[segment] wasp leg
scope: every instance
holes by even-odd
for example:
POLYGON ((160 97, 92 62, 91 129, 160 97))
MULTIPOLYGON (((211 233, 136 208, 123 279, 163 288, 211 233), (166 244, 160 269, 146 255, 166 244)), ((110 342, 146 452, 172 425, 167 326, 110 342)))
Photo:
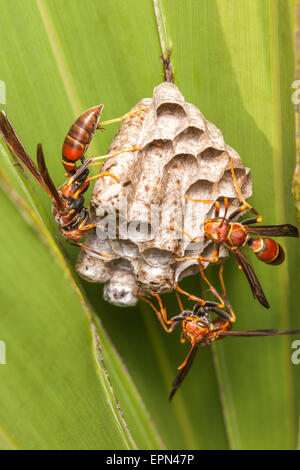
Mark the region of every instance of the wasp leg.
POLYGON ((229 221, 233 220, 236 216, 242 212, 247 211, 245 212, 249 212, 249 208, 248 208, 243 204, 237 208, 228 218, 228 222, 229 221))
POLYGON ((180 298, 179 292, 176 290, 175 292, 178 304, 179 304, 180 312, 183 312, 184 310, 183 305, 180 298))
POLYGON ((224 264, 224 262, 223 261, 220 267, 219 274, 220 283, 222 288, 223 293, 222 297, 224 301, 230 312, 230 317, 231 315, 230 322, 231 323, 232 323, 236 321, 236 316, 227 297, 226 290, 226 288, 223 276, 224 264))
MULTIPOLYGON (((233 212, 228 218, 228 220, 229 222, 233 220, 239 213, 244 212, 244 211, 249 212, 249 209, 243 204, 233 212)), ((259 223, 262 221, 262 217, 259 215, 254 218, 247 219, 240 222, 243 225, 250 225, 255 223, 259 223)))
POLYGON ((218 217, 220 210, 220 202, 216 200, 208 200, 196 199, 189 197, 191 196, 185 195, 184 197, 189 200, 195 202, 200 202, 206 204, 215 204, 216 217, 218 217))
MULTIPOLYGON (((98 252, 87 246, 83 243, 74 241, 69 239, 66 239, 67 243, 68 243, 71 245, 80 247, 87 251, 89 251, 99 256, 104 257, 110 258, 113 256, 111 255, 106 254, 99 252, 98 252)), ((89 225, 87 229, 88 230, 95 227, 95 225, 89 225)))
POLYGON ((228 203, 228 198, 226 197, 224 197, 224 207, 225 209, 223 217, 224 222, 226 220, 226 216, 228 211, 229 204, 228 203))
POLYGON ((256 218, 245 219, 247 220, 242 220, 241 223, 243 225, 249 225, 261 222, 263 220, 259 217, 254 217, 256 218))
POLYGON ((88 178, 86 181, 88 183, 93 180, 100 178, 101 177, 108 176, 112 177, 118 184, 120 181, 120 179, 118 177, 111 173, 107 172, 104 172, 99 174, 88 178))
POLYGON ((74 193, 73 198, 76 199, 80 196, 80 194, 84 192, 88 186, 90 182, 91 181, 99 178, 101 177, 108 176, 112 177, 118 184, 120 182, 119 178, 113 174, 108 172, 104 172, 97 175, 90 177, 85 180, 83 185, 80 186, 78 190, 74 193))
MULTIPOLYGON (((219 300, 220 303, 215 306, 219 308, 223 308, 225 307, 225 303, 223 298, 222 297, 217 291, 215 288, 210 282, 204 273, 204 272, 201 261, 199 259, 198 262, 200 273, 203 279, 208 286, 209 287, 209 291, 219 300)), ((225 288, 224 281, 223 283, 223 284, 225 288)))
POLYGON ((220 283, 222 288, 223 293, 223 297, 226 297, 226 288, 223 276, 224 264, 224 262, 223 261, 220 267, 219 274, 220 283))
MULTIPOLYGON (((179 304, 180 312, 183 312, 184 310, 184 308, 180 298, 179 292, 176 289, 175 292, 178 304, 179 304)), ((182 328, 180 335, 180 341, 181 343, 185 343, 186 339, 185 338, 183 329, 182 328)), ((183 325, 183 322, 182 323, 183 325)))
POLYGON ((201 306, 204 306, 206 303, 206 301, 198 297, 191 294, 190 294, 179 287, 178 283, 175 283, 175 288, 177 292, 179 292, 184 295, 188 297, 189 300, 192 300, 197 302, 201 304, 201 306))
POLYGON ((92 166, 97 165, 103 165, 104 162, 98 162, 98 160, 104 160, 118 155, 124 153, 138 150, 142 150, 140 146, 133 146, 131 147, 122 149, 118 151, 108 154, 90 158, 87 160, 91 163, 88 164, 92 166))
POLYGON ((159 303, 160 310, 158 310, 150 300, 143 296, 142 296, 139 291, 137 294, 138 298, 149 304, 150 306, 154 311, 156 315, 162 326, 167 333, 171 333, 174 329, 176 325, 177 324, 173 323, 167 319, 166 310, 163 306, 162 302, 159 295, 154 293, 149 294, 151 295, 157 299, 159 303), (170 327, 166 326, 168 325, 172 325, 170 327))
POLYGON ((236 177, 233 163, 233 159, 234 158, 230 157, 230 166, 232 177, 234 181, 237 193, 239 199, 242 203, 243 206, 245 206, 243 210, 247 209, 250 213, 251 212, 257 216, 257 222, 261 222, 263 219, 261 215, 245 200, 242 194, 242 192, 236 177))
POLYGON ((123 121, 126 117, 131 117, 137 114, 141 111, 147 112, 148 110, 149 109, 145 106, 140 106, 142 107, 137 108, 134 110, 129 112, 122 116, 121 117, 99 123, 97 127, 98 130, 101 130, 103 126, 107 125, 112 123, 119 122, 123 121))
POLYGON ((192 241, 196 243, 197 242, 202 241, 204 240, 204 236, 202 237, 198 237, 194 238, 187 232, 182 229, 179 228, 175 226, 171 225, 170 227, 169 225, 170 230, 175 231, 177 231, 185 235, 192 241))
POLYGON ((175 258, 175 262, 176 261, 195 260, 203 262, 213 263, 217 263, 219 260, 219 245, 216 245, 216 246, 212 254, 212 258, 206 258, 201 256, 195 257, 191 257, 175 258))

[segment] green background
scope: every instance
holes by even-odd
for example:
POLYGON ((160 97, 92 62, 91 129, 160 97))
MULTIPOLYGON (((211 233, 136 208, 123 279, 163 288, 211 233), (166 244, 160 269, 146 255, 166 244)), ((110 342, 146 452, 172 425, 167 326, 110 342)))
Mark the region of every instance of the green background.
MULTIPOLYGON (((171 405, 168 400, 171 383, 189 347, 180 344, 178 334, 166 335, 147 305, 124 309, 114 307, 102 301, 102 287, 79 280, 72 270, 78 249, 57 243, 53 237, 58 231, 52 219, 50 202, 40 189, 25 182, 10 165, 5 147, 0 147, 1 223, 0 339, 6 341, 7 365, 0 365, 0 448, 54 448, 113 449, 132 448, 207 449, 289 449, 297 447, 299 412, 299 366, 291 364, 291 343, 296 337, 244 339, 228 339, 199 353, 191 371, 171 405)), ((25 147, 35 160, 36 142, 42 142, 50 172, 58 186, 65 176, 60 160, 62 142, 70 125, 83 110, 100 103, 105 104, 102 120, 124 115, 140 98, 152 96, 153 88, 162 81, 161 50, 153 4, 150 0, 0 0, 0 79, 6 83, 6 111, 25 147)), ((197 105, 206 117, 221 129, 227 143, 236 149, 252 172, 254 194, 250 202, 263 214, 265 224, 295 223, 291 192, 291 182, 295 159, 294 109, 291 98, 294 75, 294 1, 285 0, 160 0, 167 26, 167 40, 172 43, 175 81, 187 100, 197 105)), ((232 259, 226 263, 225 276, 229 296, 238 316, 236 328, 243 329, 300 327, 297 297, 299 282, 299 242, 293 239, 281 241, 287 252, 287 259, 281 267, 271 267, 251 258, 271 306, 267 312, 253 299, 247 282, 232 259)), ((90 154, 105 154, 117 127, 112 126, 93 138, 90 154)), ((179 313, 172 296, 166 296, 169 315, 179 313)), ((197 293, 199 278, 182 283, 185 288, 197 293)))

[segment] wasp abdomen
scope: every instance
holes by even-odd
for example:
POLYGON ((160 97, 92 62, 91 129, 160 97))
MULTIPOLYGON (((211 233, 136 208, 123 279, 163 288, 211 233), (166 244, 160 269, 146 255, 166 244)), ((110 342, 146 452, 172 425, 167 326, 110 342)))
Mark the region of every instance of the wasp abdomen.
POLYGON ((285 258, 285 253, 283 249, 277 242, 272 239, 266 238, 251 238, 248 242, 248 246, 250 247, 257 257, 259 259, 264 262, 268 264, 277 265, 281 264, 285 258))
POLYGON ((85 111, 83 114, 78 117, 71 127, 64 141, 62 151, 62 162, 66 171, 73 174, 76 170, 76 162, 83 157, 90 143, 98 124, 103 107, 103 105, 99 105, 85 111))

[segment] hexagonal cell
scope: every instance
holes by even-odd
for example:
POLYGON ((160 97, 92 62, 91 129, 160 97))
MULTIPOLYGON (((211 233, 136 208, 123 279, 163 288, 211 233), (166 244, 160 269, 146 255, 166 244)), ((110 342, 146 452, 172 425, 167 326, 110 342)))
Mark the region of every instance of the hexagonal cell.
MULTIPOLYGON (((225 171, 222 177, 219 182, 219 190, 223 197, 227 197, 233 199, 237 198, 237 192, 236 187, 233 180, 232 174, 230 169, 225 171)), ((252 191, 251 184, 249 186, 249 172, 247 172, 245 168, 235 168, 235 175, 237 179, 239 185, 243 193, 246 198, 250 196, 252 191)))
POLYGON ((159 121, 163 119, 164 117, 168 117, 172 122, 173 124, 176 120, 180 121, 185 118, 188 116, 187 115, 183 107, 183 106, 173 103, 168 102, 162 104, 157 108, 156 112, 158 120, 158 124, 159 126, 159 121))
POLYGON ((127 239, 125 240, 119 238, 115 240, 110 240, 110 244, 114 253, 119 256, 122 257, 135 258, 137 257, 139 253, 139 249, 137 245, 133 242, 132 241, 127 239))
POLYGON ((178 132, 185 128, 188 123, 186 113, 182 106, 174 103, 164 103, 159 106, 157 110, 157 132, 161 135, 168 133, 167 135, 173 139, 178 132))
MULTIPOLYGON (((178 173, 177 177, 181 176, 181 178, 190 178, 194 176, 194 175, 198 173, 199 167, 198 162, 196 156, 189 153, 181 153, 175 152, 172 156, 167 162, 164 167, 164 177, 168 177, 168 180, 172 179, 176 179, 176 172, 178 173)), ((164 184, 165 180, 161 183, 164 184)))
POLYGON ((194 147, 197 148, 197 144, 198 145, 203 134, 204 133, 202 129, 197 128, 193 126, 189 126, 177 135, 174 139, 174 144, 176 147, 176 151, 181 153, 185 153, 186 151, 185 149, 183 150, 178 149, 178 146, 187 146, 188 151, 189 150, 194 147))
POLYGON ((137 285, 141 291, 149 292, 162 293, 169 292, 173 289, 174 285, 174 280, 175 276, 174 269, 170 266, 151 266, 141 260, 135 272, 135 276, 137 285))
POLYGON ((167 250, 163 250, 156 248, 151 248, 145 250, 141 252, 141 254, 143 258, 146 262, 147 263, 152 266, 160 266, 167 265, 171 263, 174 263, 174 256, 173 252, 167 250))
POLYGON ((199 273, 199 269, 197 265, 195 265, 193 261, 185 261, 187 262, 182 262, 180 266, 178 262, 176 273, 176 278, 177 282, 179 282, 186 277, 187 277, 198 274, 199 273))
POLYGON ((96 228, 98 229, 88 232, 84 244, 89 247, 91 251, 87 251, 90 257, 94 257, 101 260, 105 260, 109 259, 114 255, 111 248, 110 241, 106 233, 99 227, 96 228))
POLYGON ((111 276, 110 280, 106 284, 104 288, 103 295, 104 299, 113 304, 122 307, 135 306, 138 300, 137 295, 137 287, 135 277, 132 273, 124 272, 114 271, 111 276))
MULTIPOLYGON (((127 232, 127 236, 131 238, 129 239, 132 241, 136 244, 144 242, 148 242, 149 240, 153 240, 155 236, 155 230, 150 223, 145 222, 142 220, 132 220, 128 223, 127 232)), ((144 213, 144 217, 147 218, 147 217, 144 213)))
POLYGON ((201 178, 212 182, 217 183, 223 175, 224 171, 224 163, 226 167, 229 160, 229 157, 227 153, 211 147, 204 150, 200 155, 199 153, 200 168, 201 178))
POLYGON ((206 200, 213 199, 215 198, 211 196, 214 194, 214 187, 213 183, 201 178, 196 181, 187 189, 186 194, 188 196, 194 199, 201 199, 206 200))
POLYGON ((163 177, 161 183, 162 192, 161 195, 161 202, 167 212, 174 210, 174 213, 178 211, 183 211, 181 206, 185 204, 184 196, 186 189, 198 173, 198 164, 197 160, 193 155, 185 154, 179 154, 181 155, 176 155, 164 166, 163 177))
POLYGON ((106 266, 109 271, 109 272, 113 273, 114 272, 133 272, 133 267, 130 261, 127 259, 119 257, 119 258, 114 259, 109 261, 107 261, 106 266))
POLYGON ((76 267, 78 274, 85 279, 91 282, 100 283, 105 283, 110 279, 111 275, 105 263, 99 259, 95 258, 94 256, 90 256, 89 254, 82 251, 79 255, 77 260, 76 267))

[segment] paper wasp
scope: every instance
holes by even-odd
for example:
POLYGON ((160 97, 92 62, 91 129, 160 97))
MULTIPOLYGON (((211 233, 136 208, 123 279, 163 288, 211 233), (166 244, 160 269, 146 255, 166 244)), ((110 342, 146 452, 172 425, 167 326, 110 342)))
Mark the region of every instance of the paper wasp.
MULTIPOLYGON (((253 226, 251 225, 262 221, 262 216, 249 204, 243 198, 242 193, 235 175, 232 157, 230 163, 231 171, 237 194, 241 204, 229 217, 226 217, 228 209, 228 199, 224 197, 224 215, 220 217, 220 201, 208 200, 194 199, 185 194, 186 199, 197 202, 208 203, 215 203, 215 217, 204 221, 204 238, 214 241, 214 250, 211 258, 205 258, 200 256, 196 258, 192 257, 176 258, 176 261, 180 261, 192 259, 208 262, 215 263, 219 261, 219 249, 221 244, 225 245, 234 255, 237 261, 239 266, 244 272, 247 278, 254 296, 265 308, 269 308, 269 304, 266 298, 260 283, 251 265, 240 248, 248 245, 255 254, 257 258, 266 263, 272 265, 277 265, 282 263, 286 257, 283 248, 275 241, 271 237, 284 237, 286 236, 295 237, 299 236, 297 228, 291 224, 275 225, 267 225, 253 226), (256 217, 237 222, 233 221, 239 214, 250 212, 256 217), (251 235, 265 236, 268 238, 253 238, 251 235)), ((200 237, 194 239, 186 232, 173 226, 169 228, 182 232, 193 240, 191 241, 199 241, 204 239, 200 237)))
MULTIPOLYGON (((193 310, 184 310, 181 301, 177 290, 176 295, 181 313, 168 320, 166 310, 158 294, 152 293, 151 295, 157 299, 159 304, 159 311, 150 300, 144 297, 139 294, 139 298, 147 302, 155 312, 162 326, 167 333, 172 333, 179 323, 182 327, 181 334, 181 342, 188 341, 191 345, 190 351, 183 362, 178 368, 179 372, 173 383, 169 399, 171 400, 187 374, 191 366, 197 352, 198 348, 210 344, 216 340, 228 336, 246 337, 269 336, 296 334, 300 333, 300 329, 294 330, 280 331, 276 329, 237 331, 232 330, 232 325, 235 320, 235 316, 229 303, 225 295, 222 305, 216 302, 202 300, 202 302, 195 304, 193 310), (218 316, 214 319, 210 318, 212 313, 218 316)), ((214 294, 221 298, 214 288, 214 294)), ((185 293, 181 290, 178 291, 185 293)))
MULTIPOLYGON (((175 292, 180 309, 182 311, 184 310, 180 298, 179 293, 186 295, 190 299, 188 300, 196 301, 198 306, 204 309, 211 308, 213 307, 214 311, 225 318, 231 323, 236 322, 236 317, 234 312, 228 299, 227 299, 225 286, 223 278, 223 262, 221 265, 219 272, 220 281, 223 291, 221 296, 205 275, 202 266, 201 261, 198 260, 199 270, 203 279, 207 285, 208 289, 219 302, 212 302, 190 294, 182 289, 176 282, 175 285, 175 292)), ((159 305, 159 309, 157 309, 149 298, 142 295, 138 291, 138 298, 149 304, 154 311, 164 330, 168 333, 173 332, 173 322, 167 319, 167 315, 166 310, 159 295, 153 292, 148 292, 147 294, 157 299, 159 305)))
POLYGON ((4 111, 0 111, 0 133, 12 152, 34 177, 51 198, 53 205, 53 214, 61 232, 68 242, 94 252, 101 256, 110 257, 110 255, 99 253, 78 242, 87 231, 97 226, 88 222, 89 216, 89 209, 84 206, 84 194, 88 188, 91 180, 106 176, 110 176, 119 183, 119 178, 110 173, 101 173, 95 176, 89 177, 89 165, 102 165, 104 161, 97 161, 128 151, 137 150, 136 146, 103 156, 85 159, 85 154, 96 129, 101 129, 102 125, 123 120, 129 113, 122 117, 99 124, 103 104, 89 109, 79 116, 70 129, 64 141, 62 153, 63 157, 62 162, 67 173, 68 177, 67 181, 57 189, 47 170, 41 143, 37 147, 37 167, 33 162, 24 148, 8 118, 4 111), (75 167, 78 160, 82 162, 81 166, 75 167))
MULTIPOLYGON (((77 169, 76 164, 79 160, 83 163, 85 160, 85 154, 96 130, 103 130, 103 126, 124 120, 126 117, 135 115, 142 110, 146 111, 146 108, 140 107, 130 112, 119 118, 99 123, 100 116, 104 106, 101 104, 87 110, 79 116, 71 126, 65 138, 62 149, 62 162, 68 176, 73 175, 77 169)), ((137 146, 129 149, 123 149, 110 155, 102 156, 90 159, 91 164, 97 160, 106 158, 117 155, 124 152, 132 150, 137 150, 137 146)), ((104 162, 101 162, 97 165, 100 165, 104 162)), ((98 178, 100 175, 96 175, 98 178)))
POLYGON ((178 315, 167 321, 171 326, 169 329, 173 331, 176 325, 181 323, 182 327, 182 338, 191 343, 191 348, 183 363, 178 367, 179 372, 172 384, 172 389, 169 398, 171 400, 187 374, 192 364, 199 347, 203 347, 219 339, 230 336, 241 337, 276 336, 280 335, 299 334, 300 329, 293 330, 281 331, 274 329, 239 331, 231 330, 232 323, 224 310, 219 309, 216 303, 209 301, 205 307, 199 304, 194 305, 193 311, 187 310, 183 311, 178 315), (210 312, 216 313, 218 316, 212 321, 210 312))

